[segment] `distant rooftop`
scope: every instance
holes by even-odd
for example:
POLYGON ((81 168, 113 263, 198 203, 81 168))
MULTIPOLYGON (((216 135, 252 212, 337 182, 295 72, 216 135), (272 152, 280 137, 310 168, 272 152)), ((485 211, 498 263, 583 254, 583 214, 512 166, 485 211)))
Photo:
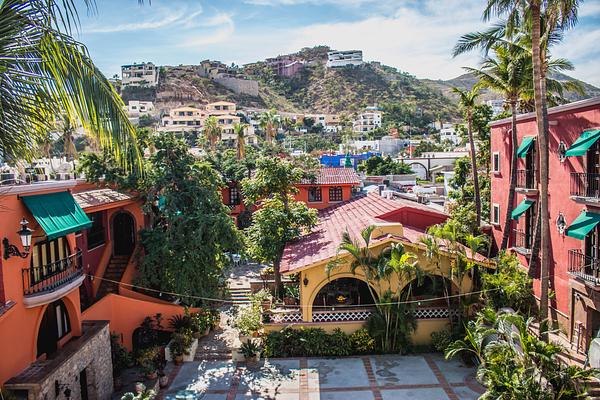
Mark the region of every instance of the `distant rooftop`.
POLYGON ((302 181, 302 184, 356 184, 356 185, 360 184, 360 179, 357 173, 353 168, 334 167, 321 167, 318 172, 315 180, 313 181, 306 179, 302 181))

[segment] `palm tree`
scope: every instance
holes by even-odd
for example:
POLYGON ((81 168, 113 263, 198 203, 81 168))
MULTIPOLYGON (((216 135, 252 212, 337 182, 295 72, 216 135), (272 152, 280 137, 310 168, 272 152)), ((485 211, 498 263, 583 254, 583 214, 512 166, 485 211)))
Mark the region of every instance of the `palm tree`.
POLYGON ((471 166, 473 178, 475 203, 477 219, 476 224, 479 228, 481 221, 481 206, 480 191, 478 179, 477 163, 476 159, 474 138, 472 129, 473 117, 473 110, 477 98, 479 94, 479 89, 476 87, 470 90, 471 91, 463 90, 455 87, 451 90, 459 96, 459 103, 464 110, 467 124, 467 130, 470 146, 471 166))
POLYGON ((275 109, 270 110, 265 112, 260 116, 260 124, 261 128, 265 131, 265 138, 270 144, 275 137, 277 128, 280 123, 280 119, 275 109))
MULTIPOLYGON (((554 32, 566 29, 576 24, 579 0, 554 0, 548 3, 541 0, 489 0, 482 16, 487 20, 494 16, 501 16, 508 15, 507 24, 507 29, 509 36, 522 21, 525 26, 530 26, 533 73, 533 86, 535 110, 538 134, 540 180, 539 184, 540 202, 540 254, 540 318, 546 325, 548 316, 549 290, 549 268, 550 234, 548 200, 549 161, 549 144, 548 133, 549 127, 546 94, 547 90, 543 65, 547 57, 547 50, 554 32), (545 30, 546 46, 543 46, 542 35, 542 19, 543 15, 545 19, 545 30)), ((547 329, 540 329, 542 338, 547 339, 547 329)))
POLYGON ((234 134, 236 135, 236 145, 237 159, 242 160, 245 156, 245 131, 248 125, 244 124, 236 123, 233 127, 234 134))
POLYGON ((210 149, 213 151, 216 149, 216 143, 220 140, 221 136, 221 129, 215 116, 209 116, 204 122, 203 131, 207 141, 209 142, 210 149))
POLYGON ((493 50, 495 57, 486 57, 482 63, 481 69, 465 68, 479 79, 478 87, 488 88, 502 95, 505 101, 509 105, 512 119, 511 124, 511 136, 512 152, 510 168, 510 183, 506 209, 505 225, 500 249, 506 249, 511 230, 511 213, 514 207, 514 203, 517 175, 516 165, 517 161, 517 106, 519 101, 531 82, 531 60, 528 54, 518 46, 503 43, 494 46, 493 50))
MULTIPOLYGON (((128 121, 122 100, 106 78, 93 63, 84 45, 71 38, 71 31, 79 25, 74 0, 5 0, 0 3, 0 107, 0 152, 8 159, 30 159, 38 148, 46 133, 52 129, 53 122, 62 114, 66 114, 71 121, 76 121, 97 138, 102 147, 108 149, 123 166, 130 170, 141 171, 141 158, 135 139, 135 127, 128 121)), ((84 1, 90 11, 95 11, 95 1, 84 1)))

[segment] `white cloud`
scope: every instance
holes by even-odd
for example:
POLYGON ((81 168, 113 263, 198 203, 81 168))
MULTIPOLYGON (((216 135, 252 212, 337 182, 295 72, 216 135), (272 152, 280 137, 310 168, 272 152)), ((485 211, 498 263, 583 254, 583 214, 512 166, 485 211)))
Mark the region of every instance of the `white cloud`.
POLYGON ((229 40, 233 35, 235 31, 235 24, 231 14, 223 13, 218 13, 218 14, 203 20, 199 25, 206 28, 210 28, 195 32, 187 38, 182 38, 177 47, 197 47, 223 43, 229 40))
POLYGON ((106 33, 129 32, 158 29, 176 25, 186 27, 191 27, 196 24, 196 18, 203 12, 201 7, 192 11, 185 9, 179 9, 175 10, 163 9, 154 10, 153 14, 158 16, 145 21, 114 25, 109 25, 91 26, 85 29, 85 33, 106 33))
POLYGON ((330 4, 342 6, 358 6, 369 3, 379 3, 383 0, 245 0, 244 2, 248 4, 258 5, 265 6, 284 6, 288 5, 311 4, 319 5, 330 4))

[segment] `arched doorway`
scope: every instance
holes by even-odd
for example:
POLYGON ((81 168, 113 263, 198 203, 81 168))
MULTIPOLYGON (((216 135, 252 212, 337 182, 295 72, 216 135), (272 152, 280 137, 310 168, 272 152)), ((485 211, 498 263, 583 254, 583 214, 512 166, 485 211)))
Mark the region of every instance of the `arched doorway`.
POLYGON ((135 222, 133 217, 128 213, 124 212, 120 212, 114 216, 112 225, 113 229, 113 254, 118 256, 123 255, 130 255, 133 251, 135 244, 135 222))
POLYGON ((313 309, 316 310, 326 307, 359 306, 362 305, 372 305, 376 303, 366 282, 356 278, 339 278, 331 281, 321 288, 317 294, 313 302, 313 309))
POLYGON ((69 315, 66 306, 62 300, 58 300, 48 305, 42 318, 38 332, 37 341, 37 357, 45 354, 49 357, 56 352, 59 340, 69 333, 71 330, 69 315))
MULTIPOLYGON (((420 286, 416 280, 411 281, 403 290, 404 294, 410 287, 411 300, 424 300, 422 304, 418 304, 426 307, 443 307, 448 305, 448 299, 446 297, 456 293, 454 286, 450 280, 444 277, 437 275, 424 276, 420 286)), ((450 303, 454 302, 453 298, 450 303)))

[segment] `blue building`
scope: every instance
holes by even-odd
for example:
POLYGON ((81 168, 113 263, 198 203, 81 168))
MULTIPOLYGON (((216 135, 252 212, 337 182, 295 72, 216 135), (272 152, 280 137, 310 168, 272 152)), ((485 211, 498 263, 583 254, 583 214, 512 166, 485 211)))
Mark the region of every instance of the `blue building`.
POLYGON ((324 166, 331 167, 342 167, 347 166, 347 159, 348 157, 353 167, 356 170, 359 164, 364 161, 372 157, 377 156, 381 156, 381 153, 375 152, 367 152, 359 154, 335 154, 331 155, 325 154, 320 157, 320 164, 324 166))

